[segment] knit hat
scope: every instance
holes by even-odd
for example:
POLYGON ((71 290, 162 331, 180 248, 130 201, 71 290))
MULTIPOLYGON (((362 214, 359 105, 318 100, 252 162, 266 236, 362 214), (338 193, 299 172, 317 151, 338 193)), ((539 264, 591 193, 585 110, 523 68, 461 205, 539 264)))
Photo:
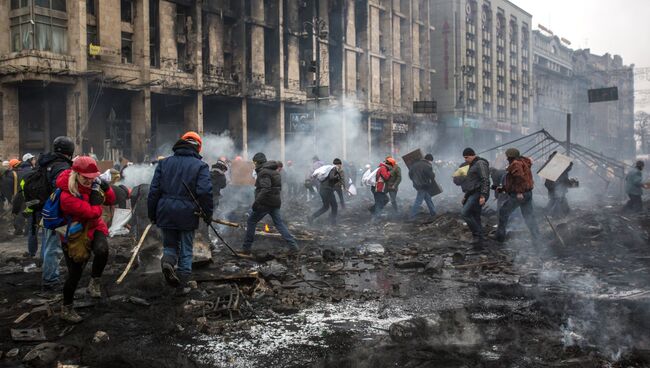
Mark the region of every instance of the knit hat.
POLYGON ((426 154, 424 157, 425 160, 429 161, 433 161, 433 157, 432 154, 428 153, 430 154, 426 154))
POLYGON ((507 158, 516 158, 520 157, 520 153, 518 149, 514 148, 508 148, 505 153, 507 158))
POLYGON ((474 150, 474 149, 468 147, 464 149, 462 155, 465 156, 475 156, 476 154, 474 150))
POLYGON ((643 169, 645 165, 644 161, 640 160, 636 162, 635 167, 637 167, 639 169, 643 169))
POLYGON ((258 164, 262 164, 268 161, 264 153, 260 152, 257 152, 253 157, 253 162, 254 162, 258 164))

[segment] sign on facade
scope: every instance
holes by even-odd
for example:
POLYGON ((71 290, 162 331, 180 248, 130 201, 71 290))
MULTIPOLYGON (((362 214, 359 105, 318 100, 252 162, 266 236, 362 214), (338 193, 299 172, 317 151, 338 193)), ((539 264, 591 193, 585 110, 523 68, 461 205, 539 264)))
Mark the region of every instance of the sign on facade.
POLYGON ((311 113, 290 113, 289 118, 290 132, 311 132, 313 129, 313 119, 311 113))
POLYGON ((588 90, 588 97, 589 103, 593 103, 610 101, 614 101, 618 100, 618 87, 610 87, 604 88, 592 89, 588 90))

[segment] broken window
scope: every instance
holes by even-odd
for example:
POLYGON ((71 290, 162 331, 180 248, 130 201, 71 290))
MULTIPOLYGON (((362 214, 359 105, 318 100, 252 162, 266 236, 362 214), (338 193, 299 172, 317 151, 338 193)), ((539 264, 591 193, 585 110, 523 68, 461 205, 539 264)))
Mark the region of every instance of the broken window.
POLYGON ((133 21, 133 4, 132 0, 121 0, 121 21, 123 22, 132 23, 133 21))
POLYGON ((150 59, 150 65, 154 67, 159 67, 160 63, 160 54, 159 31, 159 0, 150 0, 149 7, 149 23, 150 33, 149 37, 150 59))
POLYGON ((132 63, 132 53, 133 33, 123 32, 121 34, 121 49, 122 63, 132 63))
POLYGON ((19 9, 25 7, 26 7, 29 5, 28 0, 11 0, 11 10, 19 9))
POLYGON ((95 0, 86 0, 86 10, 87 14, 91 15, 96 16, 96 13, 95 0))
POLYGON ((188 59, 189 45, 189 36, 192 30, 192 18, 188 7, 183 6, 176 4, 176 14, 175 29, 177 49, 177 69, 188 71, 192 69, 188 59))
MULTIPOLYGON (((43 51, 50 51, 56 53, 63 54, 67 52, 67 19, 64 13, 66 9, 64 0, 35 0, 34 6, 29 8, 29 14, 13 15, 10 19, 10 29, 12 45, 12 51, 28 50, 33 49, 43 51)), ((12 2, 12 6, 26 6, 30 4, 21 0, 17 2, 12 2)))

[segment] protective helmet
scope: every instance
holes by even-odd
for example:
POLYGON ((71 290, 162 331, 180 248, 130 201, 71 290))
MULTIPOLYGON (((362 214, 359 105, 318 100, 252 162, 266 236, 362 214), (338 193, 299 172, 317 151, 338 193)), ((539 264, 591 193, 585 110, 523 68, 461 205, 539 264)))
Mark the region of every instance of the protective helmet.
POLYGON ((60 136, 55 138, 53 142, 53 151, 56 153, 60 153, 71 157, 74 153, 75 145, 73 141, 70 137, 64 136, 60 136))
POLYGON ((508 148, 505 153, 507 158, 516 158, 520 157, 520 153, 518 149, 514 148, 508 148))
POLYGON ((386 160, 386 161, 389 165, 394 166, 396 165, 396 160, 394 158, 390 157, 389 156, 386 160))
POLYGON ((23 162, 28 161, 34 158, 35 157, 34 155, 30 153, 25 153, 27 154, 23 155, 22 160, 23 162))
POLYGON ((21 161, 17 159, 12 159, 10 160, 9 161, 9 167, 14 168, 21 164, 21 161))
POLYGON ((201 152, 202 140, 198 133, 197 133, 193 131, 189 131, 184 134, 181 138, 181 139, 197 145, 198 147, 198 152, 201 152))
POLYGON ((73 161, 72 170, 77 173, 87 178, 93 179, 97 177, 101 174, 95 161, 95 160, 88 156, 79 156, 73 161))

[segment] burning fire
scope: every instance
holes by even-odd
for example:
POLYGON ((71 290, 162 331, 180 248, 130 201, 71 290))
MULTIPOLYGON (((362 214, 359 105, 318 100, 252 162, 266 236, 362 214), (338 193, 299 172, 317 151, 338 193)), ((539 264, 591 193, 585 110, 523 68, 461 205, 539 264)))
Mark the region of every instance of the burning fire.
POLYGON ((265 224, 264 227, 264 232, 268 233, 270 232, 270 228, 268 224, 265 224))

